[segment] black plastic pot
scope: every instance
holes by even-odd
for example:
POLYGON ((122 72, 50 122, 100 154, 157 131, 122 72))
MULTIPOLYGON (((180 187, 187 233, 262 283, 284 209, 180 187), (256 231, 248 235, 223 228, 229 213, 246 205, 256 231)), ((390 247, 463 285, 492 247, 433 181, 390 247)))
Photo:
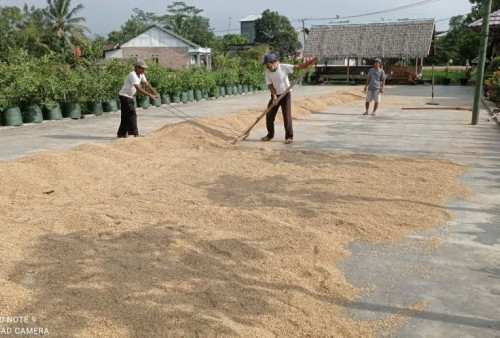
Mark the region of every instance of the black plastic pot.
POLYGON ((29 104, 31 105, 26 105, 22 107, 22 115, 23 123, 40 123, 43 121, 43 117, 42 110, 39 105, 35 104, 29 104))
POLYGON ((23 124, 21 109, 20 108, 16 106, 17 107, 10 107, 3 110, 1 118, 1 124, 4 126, 19 126, 23 124))
POLYGON ((62 113, 60 105, 57 103, 50 105, 45 105, 42 109, 43 119, 46 120, 57 120, 62 119, 62 113))

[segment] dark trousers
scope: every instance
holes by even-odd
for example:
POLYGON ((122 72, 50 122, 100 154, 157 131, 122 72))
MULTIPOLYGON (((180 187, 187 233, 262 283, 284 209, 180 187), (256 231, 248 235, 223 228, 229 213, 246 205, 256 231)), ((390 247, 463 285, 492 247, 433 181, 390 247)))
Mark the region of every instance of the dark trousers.
MULTIPOLYGON (((279 102, 276 106, 271 109, 266 115, 266 125, 269 137, 272 138, 274 137, 274 123, 277 112, 281 106, 285 131, 285 139, 293 139, 293 132, 291 110, 291 94, 289 91, 279 102)), ((272 97, 268 104, 268 107, 272 105, 272 97)))
POLYGON ((138 135, 137 121, 137 117, 136 110, 134 104, 134 99, 123 96, 120 96, 121 110, 121 120, 119 128, 117 134, 118 137, 126 137, 128 133, 128 135, 138 135))

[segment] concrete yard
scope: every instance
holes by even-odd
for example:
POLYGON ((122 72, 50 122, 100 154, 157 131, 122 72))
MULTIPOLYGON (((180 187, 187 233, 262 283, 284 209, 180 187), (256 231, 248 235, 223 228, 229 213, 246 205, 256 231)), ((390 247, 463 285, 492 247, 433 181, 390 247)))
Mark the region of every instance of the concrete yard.
MULTIPOLYGON (((478 126, 470 124, 472 112, 465 110, 457 110, 452 107, 472 107, 474 88, 469 86, 436 86, 434 100, 438 105, 427 105, 431 100, 431 86, 420 86, 388 86, 376 117, 361 115, 364 110, 364 99, 301 116, 294 120, 294 141, 290 146, 283 143, 283 128, 280 122, 276 122, 276 138, 265 145, 258 140, 267 133, 263 127, 254 129, 244 144, 250 147, 305 149, 383 155, 431 157, 449 159, 467 165, 467 169, 460 180, 475 193, 471 196, 452 200, 446 205, 455 218, 449 223, 408 237, 398 243, 382 244, 354 241, 347 246, 352 255, 339 264, 349 282, 359 288, 367 288, 360 299, 347 305, 348 311, 358 318, 364 320, 376 319, 403 308, 416 299, 426 299, 427 307, 412 317, 395 336, 402 337, 500 337, 500 129, 494 121, 487 121, 488 113, 482 104, 478 126), (421 244, 425 241, 437 243, 433 249, 421 244), (402 111, 402 107, 423 108, 402 111)), ((89 116, 79 120, 44 121, 43 123, 0 128, 0 162, 47 151, 70 149, 80 144, 114 142, 120 118, 119 111, 97 117, 89 116)), ((257 107, 264 109, 269 95, 267 91, 166 107, 152 107, 146 110, 138 109, 139 133, 147 135, 165 124, 182 122, 183 118, 199 118, 212 115, 229 114, 257 107)), ((352 86, 304 86, 293 89, 293 100, 316 95, 356 88, 352 86)))

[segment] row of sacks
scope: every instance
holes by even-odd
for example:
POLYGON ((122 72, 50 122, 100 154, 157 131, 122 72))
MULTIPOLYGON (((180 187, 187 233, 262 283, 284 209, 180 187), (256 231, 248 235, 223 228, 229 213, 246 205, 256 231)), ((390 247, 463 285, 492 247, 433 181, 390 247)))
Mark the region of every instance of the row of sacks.
POLYGON ((89 114, 101 115, 104 112, 108 112, 117 111, 119 108, 119 101, 114 99, 103 102, 89 102, 82 108, 82 104, 77 102, 53 103, 53 104, 41 106, 36 104, 25 105, 21 107, 10 107, 0 111, 0 124, 3 126, 19 126, 26 123, 40 123, 44 120, 58 120, 64 118, 80 119, 82 115, 89 114))

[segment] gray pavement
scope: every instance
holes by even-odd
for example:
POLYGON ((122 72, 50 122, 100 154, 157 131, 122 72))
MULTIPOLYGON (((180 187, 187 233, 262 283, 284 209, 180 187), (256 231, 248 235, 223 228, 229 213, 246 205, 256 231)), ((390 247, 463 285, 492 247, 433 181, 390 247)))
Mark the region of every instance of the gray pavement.
MULTIPOLYGON (((470 167, 461 177, 462 182, 474 190, 475 195, 450 201, 447 206, 456 218, 447 224, 403 239, 407 244, 381 245, 358 241, 348 244, 353 255, 339 264, 349 281, 358 287, 377 286, 363 293, 360 299, 347 305, 347 310, 361 319, 376 319, 395 312, 416 300, 427 299, 427 308, 410 319, 396 336, 401 337, 500 337, 500 154, 499 150, 500 128, 493 122, 487 122, 487 110, 482 108, 479 126, 470 126, 471 112, 452 110, 401 110, 399 106, 381 103, 380 116, 374 117, 361 116, 363 101, 357 105, 335 106, 301 117, 294 121, 295 140, 292 145, 283 145, 283 127, 276 125, 276 139, 265 147, 343 151, 362 153, 410 156, 425 156, 452 159, 470 167), (442 239, 442 245, 432 249, 422 243, 437 238, 442 239)), ((0 160, 6 160, 45 150, 67 149, 86 142, 109 142, 114 140, 119 121, 119 113, 109 113, 99 117, 51 122, 14 128, 0 128, 0 160)), ((267 91, 175 106, 184 113, 195 118, 213 114, 226 114, 251 108, 264 108, 268 98, 267 91)), ((444 86, 435 88, 435 102, 444 106, 472 106, 473 87, 444 86)), ((139 111, 139 131, 145 135, 165 124, 183 121, 162 107, 139 111)), ((389 88, 386 95, 409 97, 423 106, 430 101, 430 86, 398 86, 389 88)), ((341 86, 313 86, 294 88, 294 98, 346 89, 341 86)), ((255 129, 243 144, 250 146, 262 146, 258 139, 266 133, 264 128, 255 129)))
MULTIPOLYGON (((401 337, 500 337, 500 129, 495 122, 487 122, 488 113, 484 106, 477 126, 470 125, 472 115, 471 111, 451 110, 401 110, 401 106, 391 106, 381 102, 379 117, 361 116, 363 105, 334 107, 299 118, 294 124, 295 140, 292 147, 298 149, 326 150, 388 155, 437 157, 451 159, 467 165, 470 169, 462 175, 461 181, 475 191, 475 196, 451 200, 446 207, 453 213, 455 220, 443 226, 419 233, 393 245, 382 245, 359 241, 348 244, 352 255, 340 264, 348 280, 357 287, 371 289, 372 284, 376 286, 374 290, 365 292, 359 300, 348 305, 348 310, 361 319, 373 320, 398 311, 421 298, 427 300, 427 309, 413 317, 396 336, 401 337), (440 239, 443 243, 433 250, 425 242, 440 239)), ((473 107, 473 87, 444 86, 436 88, 435 107, 473 107)), ((416 107, 425 107, 430 100, 430 91, 428 86, 401 86, 389 88, 386 95, 412 96, 412 103, 421 102, 416 107)), ((278 135, 269 146, 279 148, 288 147, 282 143, 283 135, 278 135)), ((247 140, 255 141, 266 132, 263 128, 253 132, 247 140)), ((279 126, 277 132, 284 133, 279 126)))
MULTIPOLYGON (((120 112, 111 112, 99 116, 87 115, 82 119, 75 120, 66 118, 61 120, 27 124, 17 127, 0 127, 0 138, 2 142, 0 149, 0 161, 16 158, 49 150, 60 150, 71 149, 78 145, 91 142, 109 142, 116 139, 116 134, 120 121, 120 112)), ((228 96, 217 99, 158 107, 151 107, 147 109, 137 108, 139 132, 146 135, 166 124, 182 122, 186 115, 192 118, 198 118, 216 114, 227 114, 251 108, 265 109, 270 94, 266 91, 260 91, 253 93, 228 96)), ((294 97, 317 95, 335 90, 341 90, 341 86, 335 88, 324 86, 306 86, 293 88, 294 97)))

